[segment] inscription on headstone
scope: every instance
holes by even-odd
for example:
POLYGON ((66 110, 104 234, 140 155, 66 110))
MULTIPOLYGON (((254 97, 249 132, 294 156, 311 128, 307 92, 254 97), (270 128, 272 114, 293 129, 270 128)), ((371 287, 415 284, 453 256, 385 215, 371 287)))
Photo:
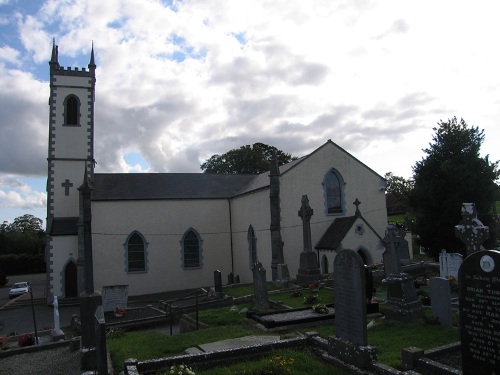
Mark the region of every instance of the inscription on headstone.
POLYGON ((365 281, 365 269, 364 264, 359 254, 351 250, 343 250, 335 257, 334 264, 335 286, 335 320, 336 336, 359 346, 366 346, 367 342, 365 281))
POLYGON ((114 285, 112 286, 103 286, 102 291, 102 306, 104 312, 113 311, 117 307, 123 309, 127 309, 128 293, 129 285, 114 285))
POLYGON ((476 252, 467 257, 460 268, 458 277, 459 293, 459 308, 463 375, 481 375, 499 373, 500 365, 500 251, 489 250, 476 252))
POLYGON ((439 256, 440 272, 440 277, 447 278, 449 275, 457 279, 458 275, 458 271, 463 261, 463 256, 458 253, 447 253, 446 250, 442 250, 439 256))

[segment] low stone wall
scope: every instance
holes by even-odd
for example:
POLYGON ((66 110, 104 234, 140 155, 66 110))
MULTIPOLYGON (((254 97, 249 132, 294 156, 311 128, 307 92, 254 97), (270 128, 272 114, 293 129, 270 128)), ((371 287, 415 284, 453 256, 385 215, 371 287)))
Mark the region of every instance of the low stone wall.
POLYGON ((125 374, 130 375, 135 375, 145 373, 163 371, 168 370, 173 365, 187 364, 198 369, 203 369, 224 366, 241 361, 264 356, 277 349, 290 348, 306 345, 310 337, 306 335, 300 337, 282 340, 278 342, 254 346, 212 352, 178 356, 145 361, 138 361, 135 359, 128 359, 125 363, 125 374))
POLYGON ((455 343, 446 345, 436 348, 424 351, 425 350, 413 347, 404 349, 402 351, 402 367, 407 370, 424 371, 427 373, 438 373, 442 375, 453 375, 462 374, 461 365, 461 345, 460 341, 455 343), (448 364, 446 363, 453 363, 453 367, 448 364), (443 361, 444 357, 447 359, 443 361))

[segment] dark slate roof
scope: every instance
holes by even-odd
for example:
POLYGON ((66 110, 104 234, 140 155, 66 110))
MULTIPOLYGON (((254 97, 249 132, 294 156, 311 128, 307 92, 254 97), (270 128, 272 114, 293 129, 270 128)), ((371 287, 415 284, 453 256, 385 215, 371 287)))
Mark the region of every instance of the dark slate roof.
POLYGON ((49 225, 48 231, 50 235, 56 236, 61 235, 74 235, 78 234, 77 224, 79 219, 78 217, 60 217, 58 218, 54 218, 50 220, 49 225))
POLYGON ((245 175, 233 174, 229 175, 221 174, 187 173, 113 173, 109 174, 94 174, 94 189, 93 200, 146 200, 169 199, 226 199, 234 196, 256 177, 256 175, 245 175))
POLYGON ((333 222, 328 228, 323 235, 316 245, 315 248, 319 250, 336 250, 342 241, 357 219, 357 216, 352 216, 348 217, 336 218, 333 222))

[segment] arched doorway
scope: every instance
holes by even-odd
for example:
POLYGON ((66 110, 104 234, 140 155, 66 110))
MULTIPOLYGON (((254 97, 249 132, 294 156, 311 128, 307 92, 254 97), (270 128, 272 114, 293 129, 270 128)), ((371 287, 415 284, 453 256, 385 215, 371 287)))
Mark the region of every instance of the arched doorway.
POLYGON ((357 251, 357 252, 361 257, 364 264, 365 265, 370 265, 372 262, 372 260, 371 256, 367 251, 367 250, 363 248, 359 248, 357 251))
POLYGON ((77 268, 75 262, 69 261, 65 267, 64 278, 64 283, 65 297, 67 298, 78 297, 77 284, 77 268))
POLYGON ((328 259, 326 255, 323 255, 322 258, 321 262, 321 266, 322 274, 328 274, 329 272, 328 263, 328 259))

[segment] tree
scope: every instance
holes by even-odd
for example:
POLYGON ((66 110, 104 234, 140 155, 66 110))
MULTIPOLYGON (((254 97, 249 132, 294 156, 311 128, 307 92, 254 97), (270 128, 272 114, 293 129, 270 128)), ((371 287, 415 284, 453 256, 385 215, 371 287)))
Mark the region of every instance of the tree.
POLYGON ((43 253, 45 246, 45 233, 42 227, 43 220, 29 214, 25 214, 25 215, 15 218, 12 224, 5 222, 0 226, 0 252, 5 254, 10 253, 15 253, 19 254, 23 253, 30 254, 36 254, 43 253))
MULTIPOLYGON (((499 177, 498 162, 490 162, 488 156, 480 157, 480 148, 484 140, 484 131, 475 126, 469 127, 463 119, 459 121, 454 117, 446 122, 440 121, 433 137, 433 143, 429 143, 429 148, 422 150, 428 155, 414 165, 413 170, 414 187, 410 195, 409 203, 416 213, 417 223, 416 231, 418 236, 418 244, 426 248, 428 254, 437 259, 441 250, 457 251, 465 255, 465 245, 455 237, 454 228, 461 220, 461 209, 462 203, 469 202, 475 203, 479 218, 486 226, 493 222, 493 209, 495 201, 496 181, 499 177)), ((494 226, 490 226, 490 231, 494 233, 494 226)))
POLYGON ((297 158, 274 147, 261 143, 254 143, 256 144, 242 146, 237 149, 233 149, 221 155, 216 154, 212 156, 200 166, 203 173, 222 174, 257 174, 270 170, 270 160, 274 152, 278 160, 279 165, 285 164, 297 158))
POLYGON ((414 181, 411 179, 406 179, 400 176, 396 176, 391 172, 387 172, 384 177, 386 180, 386 193, 394 195, 404 206, 407 210, 409 206, 409 198, 414 186, 414 181))

